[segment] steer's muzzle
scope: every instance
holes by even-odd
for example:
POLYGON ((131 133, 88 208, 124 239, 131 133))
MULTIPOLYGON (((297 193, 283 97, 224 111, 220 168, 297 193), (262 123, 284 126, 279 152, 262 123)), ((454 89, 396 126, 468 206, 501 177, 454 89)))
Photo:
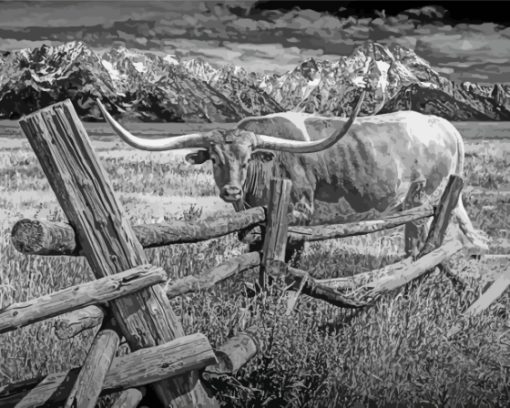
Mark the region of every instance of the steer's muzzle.
POLYGON ((240 187, 232 185, 227 185, 222 188, 220 192, 220 196, 224 201, 229 202, 234 202, 240 200, 242 196, 242 190, 240 187))

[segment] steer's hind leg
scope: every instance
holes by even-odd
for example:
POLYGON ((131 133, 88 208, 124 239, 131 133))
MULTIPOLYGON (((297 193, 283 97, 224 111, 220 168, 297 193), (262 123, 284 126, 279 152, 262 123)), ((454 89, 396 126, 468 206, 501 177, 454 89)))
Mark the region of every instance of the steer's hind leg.
MULTIPOLYGON (((314 212, 313 199, 310 194, 301 194, 300 200, 293 206, 291 214, 292 218, 290 225, 309 225, 311 221, 314 212)), ((287 244, 285 259, 285 261, 295 267, 298 263, 304 250, 305 241, 296 241, 290 242, 290 240, 287 244)))
MULTIPOLYGON (((430 222, 431 221, 423 220, 418 220, 405 224, 404 234, 405 250, 406 256, 411 256, 414 258, 419 254, 426 239, 429 230, 430 222)), ((422 176, 413 181, 411 184, 406 197, 402 205, 403 209, 408 209, 417 207, 423 204, 426 200, 425 185, 426 181, 422 176)))
POLYGON ((469 240, 476 249, 478 251, 482 253, 486 253, 489 249, 488 245, 490 241, 490 239, 486 233, 482 231, 475 229, 464 207, 461 194, 459 201, 455 210, 455 215, 461 230, 464 234, 469 240))

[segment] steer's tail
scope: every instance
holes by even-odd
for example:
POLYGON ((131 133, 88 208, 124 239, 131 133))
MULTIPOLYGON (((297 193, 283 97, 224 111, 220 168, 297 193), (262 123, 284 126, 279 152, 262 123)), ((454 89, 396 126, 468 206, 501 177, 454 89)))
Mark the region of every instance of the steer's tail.
MULTIPOLYGON (((482 252, 487 252, 490 239, 487 234, 483 231, 475 229, 464 207, 462 197, 462 192, 461 192, 458 203, 454 211, 455 216, 461 230, 473 245, 482 252)), ((455 171, 456 175, 463 176, 464 174, 464 161, 465 155, 464 142, 462 137, 458 130, 451 125, 457 137, 457 165, 455 171)))

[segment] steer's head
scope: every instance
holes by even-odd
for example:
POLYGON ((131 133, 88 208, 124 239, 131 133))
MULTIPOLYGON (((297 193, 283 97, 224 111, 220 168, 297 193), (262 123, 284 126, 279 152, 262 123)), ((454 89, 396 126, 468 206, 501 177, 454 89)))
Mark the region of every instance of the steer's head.
POLYGON ((222 199, 227 202, 238 202, 243 196, 243 186, 247 176, 248 163, 255 157, 269 157, 269 155, 261 155, 256 149, 257 142, 256 135, 252 132, 236 129, 232 130, 217 130, 204 134, 210 142, 207 147, 186 155, 186 160, 192 164, 201 164, 210 159, 212 165, 214 178, 222 199))
POLYGON ((193 164, 200 164, 208 160, 212 162, 215 181, 220 191, 220 195, 223 200, 229 202, 239 202, 243 196, 243 186, 247 176, 247 167, 250 160, 256 156, 265 160, 270 154, 263 151, 281 151, 293 153, 308 153, 321 151, 333 145, 346 134, 359 112, 365 93, 363 91, 350 118, 340 129, 336 129, 329 137, 316 141, 298 141, 257 134, 253 132, 238 129, 228 130, 216 130, 177 136, 173 136, 157 139, 135 136, 125 129, 113 119, 98 99, 97 103, 106 120, 117 134, 126 142, 136 148, 152 151, 159 151, 181 149, 197 149, 196 151, 187 155, 186 160, 193 164))

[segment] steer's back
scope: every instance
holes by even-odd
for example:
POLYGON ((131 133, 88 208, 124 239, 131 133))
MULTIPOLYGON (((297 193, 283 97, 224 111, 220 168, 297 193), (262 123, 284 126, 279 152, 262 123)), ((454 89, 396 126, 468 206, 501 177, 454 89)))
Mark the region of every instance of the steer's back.
MULTIPOLYGON (((294 155, 283 153, 277 155, 278 167, 287 169, 285 176, 291 178, 298 196, 308 189, 312 189, 315 203, 328 207, 342 201, 347 202, 353 212, 362 212, 371 210, 384 211, 402 201, 411 182, 420 176, 426 179, 426 192, 432 195, 449 174, 455 172, 458 164, 460 136, 451 123, 437 116, 421 114, 413 111, 401 111, 393 113, 357 118, 346 135, 333 147, 317 153, 294 155)), ((297 140, 315 140, 327 137, 335 130, 341 128, 348 119, 291 112, 255 118, 249 118, 241 122, 242 128, 258 133, 297 140)))

